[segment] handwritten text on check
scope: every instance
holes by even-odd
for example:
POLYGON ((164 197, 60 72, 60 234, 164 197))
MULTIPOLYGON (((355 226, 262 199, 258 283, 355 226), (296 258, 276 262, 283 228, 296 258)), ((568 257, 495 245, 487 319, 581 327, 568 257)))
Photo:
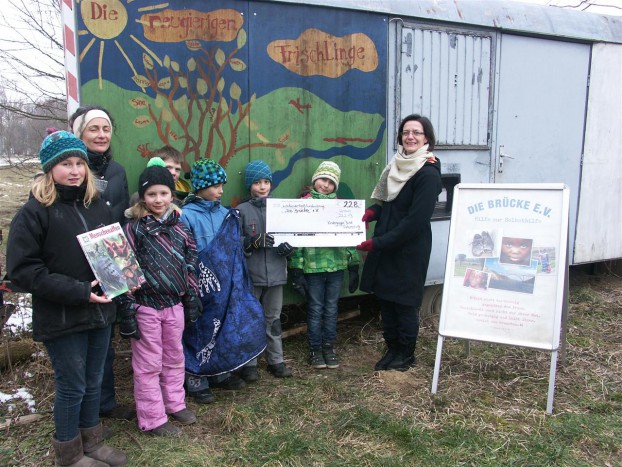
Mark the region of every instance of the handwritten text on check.
POLYGON ((266 213, 267 232, 275 237, 275 245, 284 242, 296 247, 318 246, 316 247, 355 246, 366 240, 365 224, 361 220, 364 213, 365 205, 364 200, 328 199, 279 199, 267 198, 266 213))

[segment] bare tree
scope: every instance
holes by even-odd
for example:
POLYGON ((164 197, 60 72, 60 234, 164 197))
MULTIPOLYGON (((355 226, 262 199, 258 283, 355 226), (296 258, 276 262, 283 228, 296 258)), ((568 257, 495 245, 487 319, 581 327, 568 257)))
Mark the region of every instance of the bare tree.
POLYGON ((0 61, 3 65, 0 84, 4 92, 4 97, 0 102, 0 109, 15 115, 46 122, 56 122, 56 126, 62 127, 66 118, 66 104, 62 33, 60 10, 60 2, 56 0, 4 0, 3 8, 0 12, 0 61))

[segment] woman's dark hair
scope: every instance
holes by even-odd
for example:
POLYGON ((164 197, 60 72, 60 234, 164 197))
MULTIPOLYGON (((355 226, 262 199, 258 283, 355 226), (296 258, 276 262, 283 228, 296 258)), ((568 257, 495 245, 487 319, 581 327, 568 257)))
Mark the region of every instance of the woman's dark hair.
POLYGON ((428 151, 433 151, 434 149, 436 140, 433 125, 429 119, 418 114, 412 114, 405 117, 401 122, 398 131, 397 137, 397 141, 399 145, 403 145, 402 140, 402 133, 405 124, 409 121, 418 121, 422 125, 425 136, 428 141, 429 146, 428 151))
POLYGON ((113 132, 116 127, 115 123, 109 111, 102 106, 94 105, 85 105, 77 108, 74 112, 69 118, 68 123, 70 132, 73 132, 73 125, 76 119, 80 116, 85 114, 91 110, 100 110, 106 113, 108 116, 113 129, 113 132))

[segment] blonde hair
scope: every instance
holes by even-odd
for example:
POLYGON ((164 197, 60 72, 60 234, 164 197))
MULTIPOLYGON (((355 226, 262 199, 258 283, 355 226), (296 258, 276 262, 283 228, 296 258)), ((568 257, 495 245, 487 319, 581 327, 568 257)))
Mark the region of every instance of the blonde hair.
MULTIPOLYGON (((129 207, 125 212, 125 217, 134 220, 139 219, 143 217, 152 213, 147 207, 143 199, 141 199, 132 206, 129 207)), ((181 214, 181 210, 176 204, 171 201, 170 206, 179 213, 181 214)))
MULTIPOLYGON (((52 170, 36 178, 33 183, 31 189, 33 197, 44 206, 47 207, 51 206, 58 198, 58 193, 56 189, 52 174, 52 170)), ((94 182, 94 178, 88 166, 85 172, 86 191, 84 198, 84 206, 88 207, 95 199, 99 197, 99 192, 96 187, 94 182)))

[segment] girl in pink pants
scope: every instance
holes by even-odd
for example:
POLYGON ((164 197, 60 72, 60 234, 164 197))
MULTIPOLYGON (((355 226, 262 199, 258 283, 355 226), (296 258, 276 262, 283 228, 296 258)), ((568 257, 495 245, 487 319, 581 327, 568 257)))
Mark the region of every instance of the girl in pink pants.
POLYGON ((195 322, 200 315, 202 308, 198 295, 197 275, 195 269, 197 253, 193 236, 179 220, 179 210, 173 203, 174 181, 161 159, 156 157, 151 160, 139 179, 139 202, 125 214, 133 220, 125 225, 125 231, 147 281, 132 294, 124 295, 119 311, 120 319, 120 335, 132 339, 132 364, 134 375, 134 391, 139 429, 157 436, 179 436, 181 429, 169 421, 169 417, 181 424, 190 424, 196 422, 196 415, 186 408, 184 387, 184 360, 182 337, 185 322, 195 322))

